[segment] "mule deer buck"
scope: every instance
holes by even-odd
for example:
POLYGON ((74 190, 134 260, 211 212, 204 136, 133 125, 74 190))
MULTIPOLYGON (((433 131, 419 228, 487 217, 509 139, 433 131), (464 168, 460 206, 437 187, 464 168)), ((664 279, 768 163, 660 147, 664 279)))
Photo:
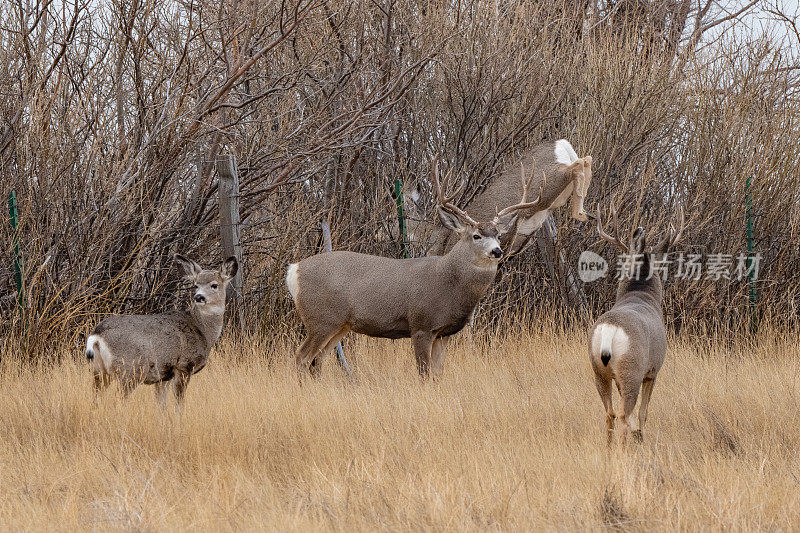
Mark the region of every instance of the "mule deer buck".
POLYGON ((681 210, 678 230, 671 224, 667 236, 653 247, 650 254, 645 253, 647 248, 645 234, 642 226, 636 229, 628 246, 619 237, 616 211, 612 204, 613 236, 606 233, 602 226, 598 209, 597 228, 601 238, 612 243, 628 256, 623 266, 629 267, 622 275, 617 289, 615 306, 599 317, 589 331, 589 356, 594 373, 596 386, 605 409, 608 443, 612 442, 615 418, 612 402, 612 380, 615 381, 622 403, 622 441, 624 445, 631 431, 635 440, 641 441, 649 404, 657 375, 664 361, 666 350, 666 331, 663 318, 662 305, 663 290, 661 278, 652 271, 652 262, 661 260, 680 239, 684 226, 683 210, 681 210), (634 430, 633 413, 641 388, 641 400, 638 416, 638 429, 634 430))
POLYGON ((235 257, 227 258, 218 270, 205 270, 196 262, 176 254, 175 259, 180 266, 185 278, 194 284, 194 292, 189 311, 182 311, 151 315, 126 315, 109 317, 98 324, 87 339, 86 356, 93 369, 95 393, 102 390, 114 379, 119 380, 125 397, 140 384, 155 384, 157 400, 166 407, 169 382, 173 381, 174 393, 177 403, 181 404, 191 376, 204 368, 210 351, 220 337, 225 309, 226 287, 239 270, 235 257))
POLYGON ((521 201, 500 211, 497 217, 479 223, 451 202, 458 192, 446 196, 440 181, 437 159, 433 169, 433 180, 437 193, 439 216, 443 224, 458 236, 458 241, 446 255, 405 259, 396 259, 343 251, 337 251, 319 254, 290 265, 287 274, 287 285, 306 330, 306 336, 296 353, 296 363, 300 371, 318 375, 322 358, 350 331, 373 337, 412 339, 418 371, 423 376, 440 373, 448 337, 460 331, 494 279, 502 253, 504 234, 513 236, 518 212, 536 207, 541 200, 527 201, 530 180, 524 185, 521 201), (499 223, 497 218, 503 218, 507 222, 499 223))
MULTIPOLYGON (((557 141, 543 143, 536 146, 506 167, 502 173, 490 182, 484 191, 473 198, 468 206, 471 213, 479 220, 489 220, 501 209, 515 203, 519 194, 518 175, 521 166, 522 175, 533 175, 532 190, 541 189, 542 193, 537 205, 518 212, 517 235, 509 251, 516 254, 525 246, 551 213, 572 198, 572 218, 585 222, 590 218, 584 209, 584 202, 592 177, 592 157, 587 155, 580 159, 568 140, 562 139, 557 141)), ((431 253, 442 254, 455 244, 456 238, 448 229, 437 226, 433 231, 430 239, 431 253)), ((414 191, 405 197, 410 209, 412 222, 410 229, 411 241, 415 240, 422 224, 421 209, 418 191, 414 191)))

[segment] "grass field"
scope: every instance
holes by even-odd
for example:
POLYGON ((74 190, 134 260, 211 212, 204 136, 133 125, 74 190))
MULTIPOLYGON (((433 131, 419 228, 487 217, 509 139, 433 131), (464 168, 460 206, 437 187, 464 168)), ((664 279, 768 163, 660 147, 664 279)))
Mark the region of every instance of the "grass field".
POLYGON ((267 351, 256 339, 224 342, 213 352, 208 367, 191 381, 183 414, 158 410, 151 387, 142 387, 125 401, 109 390, 94 407, 88 368, 69 361, 53 368, 33 369, 4 360, 0 383, 0 517, 2 529, 267 530, 307 530, 644 529, 796 529, 800 523, 800 352, 798 338, 763 337, 755 347, 738 344, 715 350, 707 339, 673 341, 656 385, 643 444, 608 450, 603 433, 604 416, 589 368, 583 331, 551 337, 519 334, 489 342, 473 340, 468 333, 451 346, 441 381, 424 383, 416 376, 409 343, 350 338, 346 347, 359 379, 350 384, 329 357, 320 380, 299 382, 290 363, 291 348, 267 351))

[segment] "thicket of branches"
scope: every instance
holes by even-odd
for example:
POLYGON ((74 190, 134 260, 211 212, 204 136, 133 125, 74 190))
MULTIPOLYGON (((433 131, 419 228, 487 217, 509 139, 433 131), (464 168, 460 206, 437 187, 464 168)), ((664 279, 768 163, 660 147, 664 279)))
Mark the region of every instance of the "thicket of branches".
MULTIPOLYGON (((745 181, 751 177, 756 251, 762 254, 758 285, 760 314, 797 325, 800 203, 800 108, 796 60, 787 44, 755 31, 720 31, 758 2, 627 1, 433 2, 307 0, 271 2, 236 0, 161 2, 19 1, 0 6, 0 172, 3 196, 15 189, 20 209, 19 241, 24 261, 24 307, 15 306, 12 235, 7 222, 0 227, 0 305, 4 335, 34 343, 72 336, 105 313, 145 311, 176 305, 178 279, 170 259, 177 250, 211 264, 220 260, 215 161, 223 153, 236 155, 240 178, 246 327, 270 331, 295 326, 283 278, 286 264, 318 251, 320 220, 330 220, 336 248, 399 256, 393 181, 425 187, 435 154, 467 185, 460 199, 462 207, 525 148, 546 139, 568 138, 580 153, 594 156, 594 181, 586 204, 591 208, 619 205, 623 229, 640 217, 653 230, 666 228, 666 219, 682 205, 688 218, 683 251, 736 254, 745 251, 745 181)), ((535 250, 507 264, 483 310, 485 325, 521 312, 572 314, 570 305, 535 250)), ((738 328, 746 323, 748 288, 743 281, 670 282, 666 307, 671 321, 738 328)), ((605 251, 590 227, 566 219, 566 212, 557 214, 560 248, 572 266, 583 249, 605 251)), ((586 285, 592 310, 606 309, 613 297, 613 282, 586 285)), ((796 43, 800 42, 794 17, 773 9, 796 43)))

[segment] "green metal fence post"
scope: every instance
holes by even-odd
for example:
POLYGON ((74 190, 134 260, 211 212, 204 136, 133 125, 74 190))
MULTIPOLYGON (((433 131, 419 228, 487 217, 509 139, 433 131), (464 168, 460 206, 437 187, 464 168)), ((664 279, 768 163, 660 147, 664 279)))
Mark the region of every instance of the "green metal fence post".
POLYGON ((18 214, 16 198, 16 193, 12 190, 9 196, 9 206, 10 220, 12 232, 12 245, 14 249, 14 274, 17 293, 17 301, 20 308, 24 307, 23 285, 22 266, 22 262, 19 245, 18 222, 18 214))
POLYGON ((402 193, 402 180, 398 178, 394 183, 394 194, 396 202, 401 243, 401 252, 403 258, 409 258, 409 250, 407 230, 406 219, 404 213, 404 199, 402 193))
POLYGON ((754 256, 754 244, 753 231, 752 200, 751 187, 752 177, 748 176, 746 180, 745 187, 746 219, 746 236, 748 259, 747 258, 749 293, 749 299, 748 303, 750 315, 750 328, 753 333, 758 329, 757 305, 757 291, 755 273, 753 266, 754 256))

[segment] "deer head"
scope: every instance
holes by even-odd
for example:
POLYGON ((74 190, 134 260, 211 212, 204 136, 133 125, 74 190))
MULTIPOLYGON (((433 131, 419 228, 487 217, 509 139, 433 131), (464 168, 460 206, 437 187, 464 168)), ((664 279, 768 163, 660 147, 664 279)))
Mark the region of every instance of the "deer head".
POLYGON ((432 177, 437 197, 437 211, 442 224, 460 237, 457 246, 470 249, 471 253, 481 262, 491 263, 496 265, 503 256, 503 246, 512 240, 515 233, 518 216, 521 211, 535 207, 538 203, 540 198, 533 202, 528 202, 527 197, 530 179, 524 184, 521 202, 500 211, 493 220, 485 222, 479 222, 475 220, 453 203, 454 198, 460 193, 461 187, 447 195, 439 177, 439 162, 438 157, 434 163, 432 177))

